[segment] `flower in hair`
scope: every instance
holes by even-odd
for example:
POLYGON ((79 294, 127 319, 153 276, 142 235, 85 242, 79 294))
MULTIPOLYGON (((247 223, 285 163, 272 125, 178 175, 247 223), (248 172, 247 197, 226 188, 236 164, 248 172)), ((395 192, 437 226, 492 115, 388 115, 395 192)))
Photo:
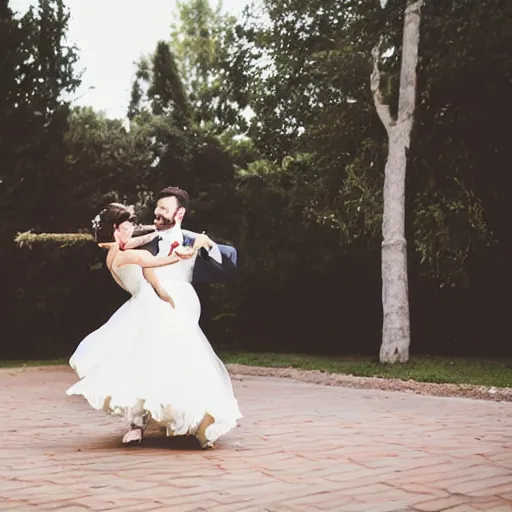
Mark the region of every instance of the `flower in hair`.
POLYGON ((91 222, 93 230, 96 231, 100 228, 101 218, 100 214, 99 214, 94 217, 91 222))

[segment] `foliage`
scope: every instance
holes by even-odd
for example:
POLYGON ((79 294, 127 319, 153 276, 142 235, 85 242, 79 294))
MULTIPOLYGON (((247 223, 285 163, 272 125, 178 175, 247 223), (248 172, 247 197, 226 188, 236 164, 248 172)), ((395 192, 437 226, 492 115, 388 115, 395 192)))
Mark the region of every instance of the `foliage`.
POLYGON ((68 119, 69 127, 65 134, 64 141, 66 156, 64 167, 66 177, 62 187, 66 190, 64 206, 59 217, 62 221, 56 230, 69 230, 86 227, 90 227, 90 220, 98 210, 111 200, 132 203, 143 202, 148 190, 147 177, 155 158, 155 151, 151 144, 151 129, 147 126, 134 125, 128 130, 122 120, 112 120, 88 107, 78 107, 71 111, 68 119))
POLYGON ((23 16, 17 18, 3 1, 1 9, 0 43, 2 59, 0 95, 0 151, 2 190, 0 205, 2 216, 1 238, 9 237, 14 230, 34 228, 41 220, 41 211, 45 212, 45 224, 54 223, 58 214, 51 208, 59 205, 61 193, 60 174, 52 171, 56 168, 61 168, 64 157, 63 147, 63 135, 67 125, 68 104, 63 99, 62 95, 72 93, 81 82, 73 70, 77 57, 75 48, 66 44, 65 37, 69 17, 62 0, 40 0, 36 8, 31 7, 23 16), (26 198, 22 207, 19 203, 22 197, 26 198))
POLYGON ((170 42, 160 41, 153 55, 140 59, 135 80, 132 86, 132 97, 128 114, 131 119, 149 112, 156 116, 170 116, 177 127, 189 129, 193 126, 201 129, 208 133, 218 134, 235 127, 240 131, 244 131, 245 123, 232 87, 227 75, 227 70, 234 33, 235 19, 231 16, 221 13, 221 3, 214 9, 208 0, 177 1, 177 15, 171 27, 170 42))
MULTIPOLYGON (((203 325, 214 343, 247 349, 376 354, 380 339, 380 256, 383 172, 387 152, 385 132, 375 113, 370 92, 371 50, 380 34, 384 34, 383 88, 393 110, 396 106, 404 0, 389 0, 383 10, 378 0, 266 0, 237 21, 204 0, 182 0, 168 38, 138 63, 127 120, 113 120, 90 108, 72 108, 68 100, 81 79, 75 67, 78 50, 66 44, 68 15, 61 0, 39 0, 38 7, 16 17, 5 2, 0 6, 0 162, 0 251, 3 293, 8 298, 4 337, 13 341, 2 347, 2 356, 10 351, 69 352, 77 341, 105 320, 125 296, 98 265, 104 255, 92 244, 72 244, 63 251, 57 242, 35 243, 47 233, 73 233, 86 229, 102 204, 114 200, 136 203, 144 220, 150 220, 155 191, 172 184, 188 189, 192 199, 185 226, 234 244, 239 250, 239 278, 235 285, 200 290, 205 311, 203 325), (31 251, 18 250, 12 239, 31 229, 31 241, 31 251)), ((503 343, 512 281, 512 239, 508 140, 512 115, 510 84, 512 77, 512 3, 506 0, 470 0, 463 2, 427 1, 423 10, 417 113, 408 165, 407 202, 413 352, 500 354, 511 352, 503 343)))
POLYGON ((40 233, 38 234, 30 232, 26 232, 24 233, 19 233, 14 240, 20 247, 31 247, 35 244, 40 244, 44 245, 55 244, 62 248, 74 245, 85 245, 94 242, 94 238, 91 234, 83 233, 40 233))
POLYGON ((74 69, 77 58, 77 50, 65 42, 69 15, 62 0, 41 0, 21 16, 15 15, 5 0, 0 7, 0 144, 0 213, 2 220, 0 227, 0 278, 6 303, 2 309, 5 341, 4 351, 11 349, 21 350, 26 345, 32 349, 41 342, 37 336, 45 332, 43 323, 37 325, 38 315, 44 302, 48 303, 51 313, 46 320, 54 322, 60 315, 56 309, 59 299, 51 306, 51 300, 59 297, 58 282, 46 282, 38 293, 26 286, 28 282, 36 283, 35 276, 54 277, 45 273, 47 260, 27 268, 27 255, 23 256, 13 242, 15 233, 44 226, 50 231, 57 228, 66 199, 63 176, 65 159, 64 140, 70 104, 64 99, 74 92, 81 81, 74 69), (42 329, 34 331, 35 324, 42 329))
MULTIPOLYGON (((370 50, 379 34, 384 34, 388 53, 383 66, 385 92, 395 109, 404 1, 392 0, 381 13, 379 2, 362 2, 346 0, 277 2, 268 0, 263 5, 269 23, 261 24, 253 12, 239 28, 238 55, 233 72, 246 78, 240 87, 250 93, 250 105, 255 113, 250 132, 264 156, 277 163, 287 155, 308 154, 312 165, 303 180, 304 192, 297 197, 298 204, 309 196, 307 212, 314 211, 318 222, 327 222, 342 234, 346 243, 365 241, 367 249, 375 250, 379 247, 382 204, 381 193, 386 150, 384 133, 374 113, 369 90, 370 50)), ((443 3, 430 2, 423 15, 418 118, 410 159, 408 212, 412 262, 417 270, 434 278, 441 284, 467 284, 472 263, 495 239, 496 231, 485 208, 487 190, 494 190, 491 184, 483 186, 484 162, 476 153, 502 154, 498 148, 504 132, 499 130, 489 147, 483 148, 480 142, 469 142, 466 126, 486 125, 492 116, 486 106, 489 95, 482 90, 486 82, 477 59, 486 59, 485 67, 496 77, 493 87, 506 82, 511 62, 498 50, 509 46, 510 32, 498 28, 503 15, 509 15, 510 5, 500 1, 484 2, 443 3), (464 84, 471 84, 471 96, 456 94, 464 84), (460 42, 450 54, 442 50, 454 39, 460 42)))

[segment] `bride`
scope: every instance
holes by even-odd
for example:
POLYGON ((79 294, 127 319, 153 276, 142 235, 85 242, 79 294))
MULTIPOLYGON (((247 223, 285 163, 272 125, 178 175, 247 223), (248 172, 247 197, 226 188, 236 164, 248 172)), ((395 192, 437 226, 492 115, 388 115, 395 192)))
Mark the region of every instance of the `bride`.
POLYGON ((155 422, 165 427, 168 436, 195 435, 203 448, 212 448, 219 437, 235 427, 241 416, 228 372, 213 350, 198 324, 200 312, 199 300, 191 284, 192 273, 197 250, 208 241, 199 236, 192 249, 177 246, 168 257, 154 257, 144 251, 133 250, 155 234, 131 239, 134 229, 131 210, 123 205, 111 204, 96 217, 96 232, 98 241, 109 248, 106 263, 116 282, 131 294, 132 298, 115 313, 106 324, 83 340, 69 361, 81 379, 67 391, 67 395, 83 395, 93 408, 124 417, 130 423, 131 429, 123 438, 124 443, 142 440, 143 432, 149 421, 155 422), (143 277, 142 268, 167 268, 167 280, 171 284, 164 289, 156 283, 154 290, 143 277))

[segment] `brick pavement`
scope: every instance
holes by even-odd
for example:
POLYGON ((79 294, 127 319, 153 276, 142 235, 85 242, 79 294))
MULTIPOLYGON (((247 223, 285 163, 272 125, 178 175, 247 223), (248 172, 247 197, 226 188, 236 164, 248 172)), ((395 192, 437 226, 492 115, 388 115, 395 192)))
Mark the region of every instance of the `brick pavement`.
POLYGON ((35 510, 84 511, 119 510, 130 512, 142 511, 275 512, 324 510, 346 512, 440 511, 461 512, 512 512, 512 404, 430 397, 380 391, 327 387, 284 380, 254 377, 234 379, 244 417, 239 428, 223 438, 215 450, 202 452, 191 441, 162 439, 157 432, 150 433, 142 447, 123 447, 119 439, 125 428, 122 421, 91 409, 80 397, 67 398, 63 392, 75 380, 71 370, 58 368, 24 370, 0 370, 0 402, 3 410, 0 425, 0 510, 31 511, 35 510))

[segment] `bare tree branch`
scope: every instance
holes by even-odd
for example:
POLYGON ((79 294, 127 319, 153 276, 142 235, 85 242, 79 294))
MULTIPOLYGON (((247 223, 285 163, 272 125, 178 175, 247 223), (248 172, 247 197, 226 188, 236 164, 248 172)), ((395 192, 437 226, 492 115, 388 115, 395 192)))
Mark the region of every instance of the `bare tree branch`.
POLYGON ((381 76, 379 66, 380 51, 384 37, 380 36, 378 44, 372 49, 373 68, 370 80, 370 85, 377 113, 387 132, 389 133, 395 123, 395 122, 391 115, 389 105, 384 103, 380 87, 380 80, 381 76))
POLYGON ((409 3, 405 11, 403 38, 403 42, 402 47, 410 49, 402 54, 402 61, 400 81, 400 90, 398 112, 398 119, 400 120, 412 122, 412 117, 415 109, 417 76, 416 67, 418 60, 418 52, 420 32, 419 28, 421 17, 421 9, 425 0, 417 0, 409 3))

